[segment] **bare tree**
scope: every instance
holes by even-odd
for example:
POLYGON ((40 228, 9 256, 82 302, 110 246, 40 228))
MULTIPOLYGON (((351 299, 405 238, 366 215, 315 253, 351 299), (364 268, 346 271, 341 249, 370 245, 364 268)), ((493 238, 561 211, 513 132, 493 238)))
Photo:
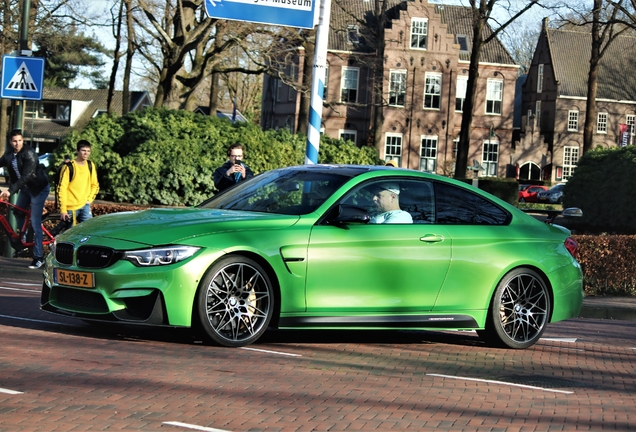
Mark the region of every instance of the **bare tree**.
POLYGON ((515 62, 519 67, 519 76, 527 74, 530 68, 540 33, 540 25, 534 22, 516 25, 513 31, 502 32, 501 39, 515 62))
POLYGON ((587 20, 583 21, 583 25, 591 24, 591 32, 592 42, 591 46, 590 67, 588 74, 586 113, 584 125, 583 146, 583 154, 592 149, 593 145, 594 129, 596 121, 597 111, 596 101, 598 88, 598 74, 600 67, 601 60, 612 42, 628 28, 622 26, 618 29, 617 14, 619 13, 622 0, 615 3, 609 11, 604 8, 604 0, 594 0, 592 12, 592 19, 590 24, 587 20), (609 12, 609 16, 605 15, 609 12))
POLYGON ((531 0, 527 2, 518 10, 510 10, 510 18, 500 23, 491 18, 494 7, 499 3, 510 7, 510 3, 506 0, 470 0, 473 20, 473 32, 469 71, 466 94, 459 138, 455 174, 455 178, 466 178, 468 155, 470 144, 470 134, 475 104, 475 98, 479 73, 479 63, 483 46, 495 38, 527 11, 536 5, 540 5, 539 0, 531 0), (489 36, 485 37, 485 30, 489 19, 499 25, 489 36))

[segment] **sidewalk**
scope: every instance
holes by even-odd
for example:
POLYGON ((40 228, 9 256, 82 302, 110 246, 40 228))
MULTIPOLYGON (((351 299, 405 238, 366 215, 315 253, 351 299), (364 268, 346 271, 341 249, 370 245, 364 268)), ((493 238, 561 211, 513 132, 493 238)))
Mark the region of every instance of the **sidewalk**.
MULTIPOLYGON (((606 319, 636 321, 636 297, 586 297, 580 315, 583 318, 606 319)), ((28 268, 31 258, 10 258, 0 257, 0 279, 25 279, 37 283, 41 283, 43 279, 42 270, 33 270, 28 268)))

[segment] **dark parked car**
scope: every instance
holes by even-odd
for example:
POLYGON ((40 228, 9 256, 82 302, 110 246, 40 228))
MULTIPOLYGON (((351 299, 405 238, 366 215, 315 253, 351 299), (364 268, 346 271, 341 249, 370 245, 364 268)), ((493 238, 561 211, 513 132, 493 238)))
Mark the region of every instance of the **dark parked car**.
POLYGON ((547 191, 539 192, 537 196, 537 202, 542 203, 548 203, 557 204, 555 203, 561 204, 563 201, 563 191, 565 184, 561 183, 554 186, 547 191))
POLYGON ((519 189, 518 198, 518 202, 526 202, 533 203, 537 202, 537 196, 539 192, 546 191, 548 190, 548 187, 539 185, 520 185, 519 189))

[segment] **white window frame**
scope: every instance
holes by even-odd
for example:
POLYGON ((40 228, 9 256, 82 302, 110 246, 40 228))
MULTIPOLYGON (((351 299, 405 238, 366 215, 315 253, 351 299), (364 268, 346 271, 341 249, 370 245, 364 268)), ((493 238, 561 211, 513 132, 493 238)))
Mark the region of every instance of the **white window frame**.
POLYGON ((531 128, 533 125, 533 113, 531 109, 530 108, 527 112, 526 122, 526 126, 527 128, 531 128))
POLYGON ((541 128, 541 100, 537 100, 535 104, 536 127, 539 131, 541 128))
POLYGON ((490 139, 484 141, 482 147, 482 160, 481 164, 485 171, 483 175, 487 177, 495 177, 498 175, 499 141, 497 140, 490 139))
POLYGON ((359 76, 360 70, 356 67, 343 67, 342 72, 340 88, 340 102, 351 103, 355 103, 358 101, 359 81, 359 76), (355 91, 355 96, 352 101, 349 94, 346 98, 343 98, 343 93, 346 91, 351 91, 355 91), (352 82, 354 78, 349 76, 348 72, 355 73, 355 78, 355 83, 352 82), (355 84, 355 88, 351 85, 355 84))
POLYGON ((575 146, 564 146, 563 161, 563 176, 562 178, 564 181, 571 178, 578 163, 580 152, 579 147, 575 146))
POLYGON ((389 106, 404 107, 405 105, 406 92, 407 72, 406 70, 390 70, 389 89, 389 106), (400 96, 401 98, 401 104, 400 101, 400 96))
POLYGON ((568 113, 568 123, 567 130, 570 132, 578 132, 579 127, 578 129, 579 111, 577 110, 569 110, 568 113))
POLYGON ((634 137, 636 133, 636 115, 632 114, 627 114, 626 117, 626 124, 628 125, 629 129, 630 138, 629 139, 629 144, 632 145, 634 144, 634 137))
POLYGON ((608 122, 608 113, 604 112, 599 112, 597 115, 597 134, 607 134, 608 122))
POLYGON ((430 135, 422 135, 420 143, 420 170, 423 171, 436 172, 437 165, 436 165, 438 149, 438 136, 430 135))
POLYGON ((488 115, 502 115, 503 93, 503 80, 497 79, 487 79, 487 89, 486 100, 485 113, 488 115))
POLYGON ((456 93, 455 112, 463 112, 463 106, 465 101, 467 89, 467 85, 468 77, 457 77, 456 89, 456 93), (460 108, 458 110, 458 103, 460 108))
POLYGON ((340 139, 345 140, 343 141, 349 140, 353 142, 353 143, 357 145, 357 131, 355 130, 344 129, 342 130, 343 129, 339 130, 339 135, 340 139))
POLYGON ((427 110, 441 110, 442 77, 442 73, 433 73, 427 72, 425 75, 424 104, 423 108, 427 110), (427 107, 427 101, 430 104, 427 107))
POLYGON ((411 22, 410 35, 410 48, 418 50, 426 50, 428 37, 428 19, 424 18, 412 18, 411 22))
POLYGON ((357 44, 360 42, 359 35, 359 30, 357 25, 348 25, 347 28, 347 41, 352 44, 357 44))
POLYGON ((401 165, 402 154, 403 144, 403 134, 399 133, 385 133, 384 152, 384 157, 385 161, 395 160, 399 167, 401 165))
POLYGON ((539 64, 538 66, 537 81, 537 93, 542 93, 544 76, 544 64, 539 64))

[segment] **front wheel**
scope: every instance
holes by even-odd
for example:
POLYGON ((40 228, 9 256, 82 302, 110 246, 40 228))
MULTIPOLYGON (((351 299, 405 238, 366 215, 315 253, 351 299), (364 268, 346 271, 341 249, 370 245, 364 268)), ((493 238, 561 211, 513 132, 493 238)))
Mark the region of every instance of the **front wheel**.
POLYGON ((272 285, 265 271, 255 262, 248 258, 240 256, 231 256, 223 259, 210 268, 199 289, 197 296, 198 315, 202 326, 207 335, 217 344, 229 347, 239 347, 248 345, 254 342, 265 332, 274 312, 274 294, 272 285))
POLYGON ((543 333, 549 321, 551 307, 550 292, 543 280, 535 271, 527 268, 519 268, 508 273, 499 283, 491 302, 486 323, 486 329, 478 332, 481 338, 487 342, 514 349, 522 349, 530 347, 538 341, 543 333))

